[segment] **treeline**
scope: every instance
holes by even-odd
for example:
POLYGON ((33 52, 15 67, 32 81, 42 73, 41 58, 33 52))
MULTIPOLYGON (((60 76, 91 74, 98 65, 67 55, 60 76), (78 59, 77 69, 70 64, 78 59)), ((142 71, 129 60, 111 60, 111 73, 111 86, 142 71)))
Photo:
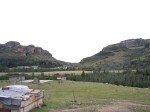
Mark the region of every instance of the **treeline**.
POLYGON ((38 60, 28 59, 28 60, 24 58, 15 58, 11 59, 10 57, 10 59, 6 58, 7 59, 3 58, 0 58, 0 72, 5 72, 9 71, 9 68, 14 68, 18 66, 23 66, 21 65, 26 66, 31 66, 35 65, 40 67, 43 68, 48 68, 62 66, 61 63, 60 63, 56 61, 54 62, 55 61, 51 62, 53 61, 43 60, 38 60))
POLYGON ((49 76, 50 75, 45 75, 44 72, 41 72, 41 74, 37 75, 34 74, 34 72, 31 74, 24 74, 26 73, 22 74, 15 73, 1 74, 0 76, 0 80, 9 80, 10 77, 17 76, 25 76, 25 78, 26 80, 33 79, 36 77, 37 78, 40 80, 53 80, 57 79, 57 75, 49 76))
POLYGON ((67 75, 67 79, 77 81, 82 81, 97 82, 113 84, 118 85, 128 86, 132 87, 136 87, 145 88, 150 87, 150 70, 137 70, 136 72, 134 71, 125 71, 121 73, 112 72, 114 73, 103 71, 105 72, 96 72, 98 73, 88 74, 82 73, 81 76, 73 75, 67 75))
POLYGON ((73 68, 75 67, 65 69, 61 68, 57 68, 56 66, 56 68, 52 67, 46 68, 42 67, 44 68, 40 67, 37 67, 39 68, 35 69, 31 66, 27 66, 30 68, 16 68, 18 67, 14 68, 16 67, 10 68, 8 68, 0 65, 0 72, 2 72, 9 73, 7 72, 14 73, 22 73, 20 72, 24 73, 22 72, 26 73, 27 71, 27 73, 32 72, 36 73, 37 72, 44 72, 59 71, 74 71, 79 69, 73 68))
MULTIPOLYGON (((63 74, 65 75, 62 75, 67 77, 67 80, 80 81, 95 82, 106 83, 118 85, 128 86, 132 87, 149 88, 150 86, 150 70, 138 70, 134 71, 126 71, 119 73, 113 72, 100 71, 102 72, 95 72, 91 74, 87 74, 83 71, 81 75, 69 74, 63 74)), ((35 75, 33 71, 33 73, 29 75, 30 74, 9 74, 11 73, 4 75, 0 75, 0 80, 7 80, 10 78, 8 77, 19 75, 25 76, 26 79, 34 79, 35 77, 39 79, 40 80, 56 80, 58 75, 59 76, 61 75, 59 74, 55 74, 51 76, 52 75, 45 75, 42 71, 40 75, 35 75)))

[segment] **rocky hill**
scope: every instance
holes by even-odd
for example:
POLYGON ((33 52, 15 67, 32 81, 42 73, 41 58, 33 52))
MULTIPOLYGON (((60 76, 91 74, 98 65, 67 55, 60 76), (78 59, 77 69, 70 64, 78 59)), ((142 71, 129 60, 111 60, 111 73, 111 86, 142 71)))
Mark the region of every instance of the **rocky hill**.
POLYGON ((141 39, 132 39, 126 40, 116 44, 110 45, 108 46, 103 48, 103 50, 96 54, 90 57, 85 58, 81 60, 80 65, 80 66, 84 68, 88 68, 97 67, 105 69, 118 69, 141 68, 148 68, 150 64, 150 39, 145 40, 140 38, 141 39))
POLYGON ((21 56, 27 56, 32 54, 36 55, 37 54, 42 54, 46 56, 50 56, 48 57, 52 58, 52 56, 48 51, 44 50, 40 47, 35 47, 34 45, 24 46, 20 45, 20 43, 19 42, 11 41, 9 42, 8 42, 5 44, 0 44, 0 48, 1 52, 5 52, 8 51, 16 53, 21 56))
POLYGON ((37 65, 47 67, 56 66, 60 66, 61 64, 61 62, 55 59, 52 55, 52 54, 45 50, 40 47, 35 47, 34 45, 24 46, 22 45, 18 42, 14 41, 10 41, 5 44, 0 44, 0 65, 2 66, 13 67, 18 66, 33 65, 37 65))

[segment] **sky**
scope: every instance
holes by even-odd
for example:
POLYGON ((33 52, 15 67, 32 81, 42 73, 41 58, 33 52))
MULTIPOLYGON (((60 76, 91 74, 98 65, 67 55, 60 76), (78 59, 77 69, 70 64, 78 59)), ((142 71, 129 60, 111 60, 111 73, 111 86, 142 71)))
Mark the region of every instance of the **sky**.
POLYGON ((42 47, 44 49, 49 51, 56 59, 68 62, 78 62, 82 59, 93 55, 97 53, 101 50, 108 45, 118 43, 123 40, 141 38, 146 39, 150 39, 150 0, 0 0, 0 44, 4 44, 9 41, 15 41, 19 42, 23 45, 30 45, 32 44, 38 47, 42 47))

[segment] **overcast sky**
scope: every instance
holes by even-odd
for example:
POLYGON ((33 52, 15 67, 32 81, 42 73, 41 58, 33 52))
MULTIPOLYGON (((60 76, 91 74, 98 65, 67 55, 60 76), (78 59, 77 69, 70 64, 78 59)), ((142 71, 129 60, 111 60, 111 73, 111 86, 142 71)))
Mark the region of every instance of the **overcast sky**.
POLYGON ((78 62, 82 59, 89 56, 93 55, 99 52, 104 47, 110 44, 118 43, 123 40, 137 38, 141 38, 146 39, 150 38, 150 0, 0 0, 0 43, 3 44, 9 41, 17 41, 24 45, 28 45, 32 44, 43 48, 49 51, 56 59, 68 62, 78 62))

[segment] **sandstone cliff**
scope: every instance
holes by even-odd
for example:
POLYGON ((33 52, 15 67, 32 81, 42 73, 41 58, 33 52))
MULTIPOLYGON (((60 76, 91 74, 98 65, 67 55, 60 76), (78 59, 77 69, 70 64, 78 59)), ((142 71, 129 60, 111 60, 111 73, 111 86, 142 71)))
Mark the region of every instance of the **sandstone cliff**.
POLYGON ((122 44, 128 48, 128 49, 132 49, 140 47, 143 47, 144 49, 145 41, 146 40, 139 38, 141 39, 131 39, 120 42, 122 44))
POLYGON ((53 57, 51 53, 50 53, 46 50, 45 50, 40 47, 36 47, 33 45, 24 46, 19 43, 19 42, 14 41, 10 41, 4 44, 0 44, 0 66, 12 67, 17 66, 23 66, 28 65, 26 66, 37 65, 43 67, 50 67, 61 66, 61 61, 58 60, 53 57))
POLYGON ((33 45, 26 46, 22 46, 19 42, 14 41, 10 41, 5 44, 0 44, 0 49, 3 50, 9 50, 18 54, 22 56, 27 56, 33 54, 31 55, 41 54, 47 56, 52 57, 52 54, 45 50, 44 50, 40 47, 36 47, 33 45))

